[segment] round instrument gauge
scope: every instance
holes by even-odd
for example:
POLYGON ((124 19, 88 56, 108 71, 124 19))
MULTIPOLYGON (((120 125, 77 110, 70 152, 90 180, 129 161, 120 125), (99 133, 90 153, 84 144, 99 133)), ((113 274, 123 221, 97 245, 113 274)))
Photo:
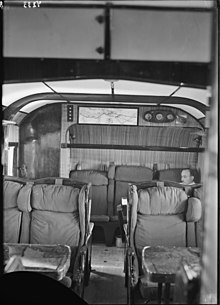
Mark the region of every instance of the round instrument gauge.
POLYGON ((157 113, 156 115, 156 119, 159 121, 163 120, 163 114, 161 113, 157 113))
POLYGON ((144 116, 145 120, 150 121, 152 118, 152 114, 150 113, 146 113, 144 116))
POLYGON ((166 116, 169 121, 175 120, 174 119, 174 117, 172 113, 168 113, 167 116, 166 116))

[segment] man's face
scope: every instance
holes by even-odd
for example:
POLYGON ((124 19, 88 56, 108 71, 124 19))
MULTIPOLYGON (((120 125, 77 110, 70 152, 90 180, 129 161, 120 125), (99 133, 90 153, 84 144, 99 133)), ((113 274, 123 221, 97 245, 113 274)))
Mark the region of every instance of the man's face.
POLYGON ((185 184, 191 184, 193 182, 194 178, 194 177, 190 175, 190 171, 188 170, 183 170, 181 173, 181 181, 185 184))

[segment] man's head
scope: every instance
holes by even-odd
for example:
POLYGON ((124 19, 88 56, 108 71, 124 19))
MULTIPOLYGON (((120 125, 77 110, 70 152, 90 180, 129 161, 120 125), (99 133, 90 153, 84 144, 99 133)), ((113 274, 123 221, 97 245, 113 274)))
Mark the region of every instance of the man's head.
POLYGON ((188 168, 187 169, 183 169, 181 173, 181 180, 183 184, 190 184, 194 183, 194 175, 192 170, 188 168))

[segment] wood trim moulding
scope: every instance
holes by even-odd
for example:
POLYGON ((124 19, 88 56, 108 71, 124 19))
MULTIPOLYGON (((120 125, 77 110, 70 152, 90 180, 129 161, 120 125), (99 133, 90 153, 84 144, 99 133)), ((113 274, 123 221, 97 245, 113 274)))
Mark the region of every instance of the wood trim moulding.
POLYGON ((160 151, 187 152, 204 152, 206 148, 186 147, 169 147, 165 146, 161 147, 157 146, 147 146, 127 145, 121 145, 93 144, 77 144, 71 143, 73 144, 67 143, 61 143, 61 148, 72 148, 91 149, 105 149, 124 150, 136 150, 155 151, 160 151))

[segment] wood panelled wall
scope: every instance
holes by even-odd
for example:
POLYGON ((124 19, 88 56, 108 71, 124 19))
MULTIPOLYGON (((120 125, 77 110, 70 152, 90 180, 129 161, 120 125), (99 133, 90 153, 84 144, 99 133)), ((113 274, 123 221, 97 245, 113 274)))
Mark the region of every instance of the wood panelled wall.
POLYGON ((181 147, 188 147, 195 148, 197 144, 195 140, 194 141, 195 135, 195 129, 191 128, 164 127, 144 126, 127 126, 85 125, 73 125, 70 129, 70 142, 76 144, 89 144, 112 145, 140 146, 144 146, 181 147))
MULTIPOLYGON (((187 152, 138 150, 138 146, 143 147, 144 146, 189 147, 196 148, 195 138, 192 118, 190 118, 190 124, 185 128, 172 126, 168 128, 164 128, 165 126, 156 125, 151 123, 151 126, 140 126, 81 125, 77 125, 77 104, 73 104, 73 121, 67 122, 67 104, 54 104, 45 106, 35 111, 29 115, 21 122, 20 129, 20 167, 26 165, 26 174, 28 178, 38 178, 48 176, 57 176, 68 177, 71 169, 79 168, 86 169, 107 170, 110 162, 114 162, 117 165, 123 164, 147 166, 152 168, 156 162, 158 169, 190 166, 201 168, 203 164, 203 153, 191 152, 187 152), (70 143, 87 144, 100 144, 100 148, 61 148, 64 142, 70 143), (115 149, 108 149, 102 146, 106 144, 112 145, 136 145, 136 150, 131 146, 131 150, 120 149, 120 146, 115 149)), ((149 107, 140 107, 138 116, 142 116, 145 111, 149 110, 149 107)), ((195 127, 197 128, 201 125, 195 120, 195 127)), ((202 147, 205 147, 205 140, 203 138, 202 147)), ((139 125, 141 121, 139 117, 139 125)))
POLYGON ((79 166, 80 169, 86 169, 107 170, 110 162, 113 162, 117 165, 139 165, 148 167, 153 168, 154 163, 157 163, 158 169, 182 167, 186 167, 190 165, 193 167, 197 167, 196 161, 197 157, 197 153, 179 152, 152 151, 125 150, 84 149, 71 149, 71 169, 75 169, 79 166))
MULTIPOLYGON (((187 114, 187 122, 184 126, 178 125, 173 121, 169 130, 163 127, 168 127, 168 123, 160 124, 150 123, 143 120, 143 116, 145 112, 151 109, 157 109, 153 106, 149 107, 139 107, 139 127, 131 126, 121 126, 77 125, 77 105, 74 105, 74 115, 73 122, 68 122, 69 130, 67 140, 68 143, 89 144, 107 144, 144 145, 158 145, 171 146, 197 147, 194 139, 196 135, 191 133, 202 126, 189 114, 187 114)), ((122 164, 147 166, 152 168, 156 162, 158 169, 192 166, 200 168, 203 164, 203 153, 189 152, 157 151, 130 150, 95 148, 62 148, 61 153, 69 157, 61 165, 61 169, 62 175, 68 177, 70 170, 78 168, 87 169, 106 170, 111 161, 118 165, 122 164)), ((67 124, 66 105, 63 105, 63 111, 62 122, 63 126, 67 124)), ((173 112, 178 115, 186 114, 183 111, 172 108, 173 112)), ((206 143, 204 136, 201 147, 205 147, 206 143)), ((65 134, 66 129, 61 132, 65 134)), ((161 107, 161 109, 166 109, 166 107, 161 107)))

